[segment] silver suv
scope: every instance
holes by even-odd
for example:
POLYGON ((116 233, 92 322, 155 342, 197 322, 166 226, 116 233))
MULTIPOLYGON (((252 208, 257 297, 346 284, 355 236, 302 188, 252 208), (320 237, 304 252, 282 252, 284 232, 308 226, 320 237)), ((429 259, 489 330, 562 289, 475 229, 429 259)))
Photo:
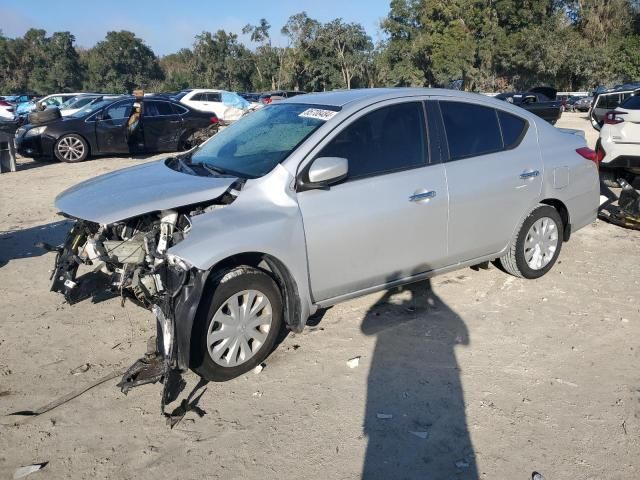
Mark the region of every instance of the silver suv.
POLYGON ((105 287, 118 295, 125 294, 154 311, 158 327, 157 350, 135 364, 123 379, 123 388, 160 379, 170 370, 192 369, 207 380, 224 381, 258 366, 273 348, 281 325, 300 332, 311 313, 335 303, 494 259, 508 273, 533 280, 550 271, 571 233, 595 220, 599 201, 598 173, 594 153, 579 135, 563 132, 516 106, 479 95, 432 89, 368 89, 305 95, 272 104, 247 116, 188 153, 107 174, 79 184, 57 196, 56 205, 65 215, 77 219, 64 245, 59 247, 52 290, 63 293, 71 303, 86 297, 98 284, 80 275, 84 269, 103 278, 105 287))

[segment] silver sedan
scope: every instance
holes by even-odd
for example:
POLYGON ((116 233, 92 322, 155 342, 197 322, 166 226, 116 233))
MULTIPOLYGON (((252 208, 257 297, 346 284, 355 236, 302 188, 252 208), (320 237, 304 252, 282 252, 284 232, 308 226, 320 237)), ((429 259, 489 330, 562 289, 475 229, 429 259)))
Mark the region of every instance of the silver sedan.
MULTIPOLYGON (((532 280, 549 272, 572 233, 595 220, 599 201, 597 158, 578 134, 557 129, 514 105, 475 94, 433 89, 368 89, 301 95, 255 111, 188 153, 95 178, 61 193, 56 204, 61 211, 78 220, 58 256, 52 289, 74 301, 83 279, 78 274, 78 263, 101 267, 111 289, 131 295, 155 312, 159 335, 157 355, 168 368, 182 370, 191 367, 205 379, 228 380, 259 365, 270 352, 282 325, 299 332, 314 311, 356 297, 488 261, 496 261, 505 272, 532 280)), ((130 372, 139 384, 146 378, 141 372, 130 372)))

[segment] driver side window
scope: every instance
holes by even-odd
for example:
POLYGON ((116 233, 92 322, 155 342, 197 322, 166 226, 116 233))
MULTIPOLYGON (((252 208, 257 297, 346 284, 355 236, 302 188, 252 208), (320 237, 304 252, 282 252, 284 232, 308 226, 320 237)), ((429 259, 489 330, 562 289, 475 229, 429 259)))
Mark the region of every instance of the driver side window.
POLYGON ((111 106, 106 109, 103 116, 103 120, 115 120, 127 118, 130 116, 131 111, 133 102, 124 102, 111 106))
POLYGON ((348 181, 350 180, 424 166, 427 164, 427 151, 426 131, 423 106, 421 102, 409 102, 384 107, 363 116, 344 128, 329 144, 324 147, 317 157, 345 157, 349 163, 348 181))

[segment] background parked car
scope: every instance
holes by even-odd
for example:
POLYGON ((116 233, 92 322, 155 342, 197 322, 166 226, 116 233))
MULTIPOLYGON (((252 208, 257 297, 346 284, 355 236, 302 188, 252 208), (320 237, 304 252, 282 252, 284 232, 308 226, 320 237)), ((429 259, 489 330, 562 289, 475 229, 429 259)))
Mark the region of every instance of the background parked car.
POLYGON ((619 106, 605 113, 596 150, 600 159, 600 171, 603 181, 609 186, 619 187, 617 179, 621 178, 633 184, 635 177, 640 175, 640 89, 638 89, 619 106))
POLYGON ((58 93, 49 95, 37 100, 33 99, 27 102, 22 103, 16 107, 16 115, 24 119, 31 112, 36 109, 36 103, 38 103, 46 108, 54 106, 58 107, 65 101, 77 96, 86 95, 86 93, 79 92, 81 93, 58 93))
POLYGON ((597 94, 594 99, 592 108, 589 115, 592 126, 597 130, 600 130, 603 124, 605 115, 606 113, 615 109, 620 105, 628 98, 634 95, 640 89, 637 87, 631 89, 627 88, 618 89, 597 94))
MULTIPOLYGON (((526 92, 510 92, 498 94, 495 98, 506 101, 522 108, 542 118, 552 124, 555 124, 560 117, 562 112, 562 102, 550 99, 545 93, 533 89, 526 92)), ((552 95, 555 97, 555 93, 552 95)))
POLYGON ((219 122, 215 114, 197 111, 179 103, 164 99, 145 99, 142 103, 141 132, 133 145, 127 130, 127 123, 131 114, 135 98, 128 96, 124 98, 102 100, 89 105, 72 115, 38 124, 28 124, 18 129, 15 141, 19 153, 26 157, 50 159, 56 158, 61 161, 73 163, 83 161, 90 155, 175 151, 191 148, 194 134, 219 122))
POLYGON ((15 116, 15 106, 7 100, 2 99, 0 102, 0 119, 5 120, 13 120, 15 116))
POLYGON ((238 94, 244 98, 246 100, 252 103, 258 103, 261 95, 261 93, 249 92, 238 92, 238 94))
POLYGON ((251 109, 260 106, 257 104, 253 104, 249 102, 236 93, 222 90, 212 89, 192 89, 185 90, 173 98, 188 106, 197 110, 215 113, 221 121, 228 123, 238 120, 243 114, 251 109))
POLYGON ((60 112, 62 116, 69 116, 76 113, 86 106, 104 99, 114 99, 120 97, 120 95, 109 95, 87 94, 88 95, 83 95, 69 99, 59 106, 60 112))
POLYGON ((296 96, 305 94, 307 92, 299 91, 290 91, 281 90, 277 91, 266 92, 262 93, 259 98, 259 102, 263 104, 269 104, 273 102, 271 101, 289 98, 296 96))
POLYGON ((588 112, 590 109, 593 101, 593 97, 591 96, 588 96, 584 97, 579 97, 579 99, 575 101, 573 105, 573 109, 580 112, 588 112))

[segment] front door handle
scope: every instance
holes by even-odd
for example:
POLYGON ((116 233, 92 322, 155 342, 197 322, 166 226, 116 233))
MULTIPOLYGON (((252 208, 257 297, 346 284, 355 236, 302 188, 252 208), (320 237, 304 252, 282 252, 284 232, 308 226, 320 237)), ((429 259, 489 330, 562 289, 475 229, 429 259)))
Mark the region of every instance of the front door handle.
POLYGON ((520 174, 520 178, 523 179, 535 178, 535 177, 539 176, 540 172, 537 170, 533 170, 535 171, 530 171, 524 172, 520 174))
POLYGON ((412 195, 409 197, 409 201, 414 202, 416 202, 433 198, 437 195, 435 191, 427 191, 420 193, 416 193, 412 195))

